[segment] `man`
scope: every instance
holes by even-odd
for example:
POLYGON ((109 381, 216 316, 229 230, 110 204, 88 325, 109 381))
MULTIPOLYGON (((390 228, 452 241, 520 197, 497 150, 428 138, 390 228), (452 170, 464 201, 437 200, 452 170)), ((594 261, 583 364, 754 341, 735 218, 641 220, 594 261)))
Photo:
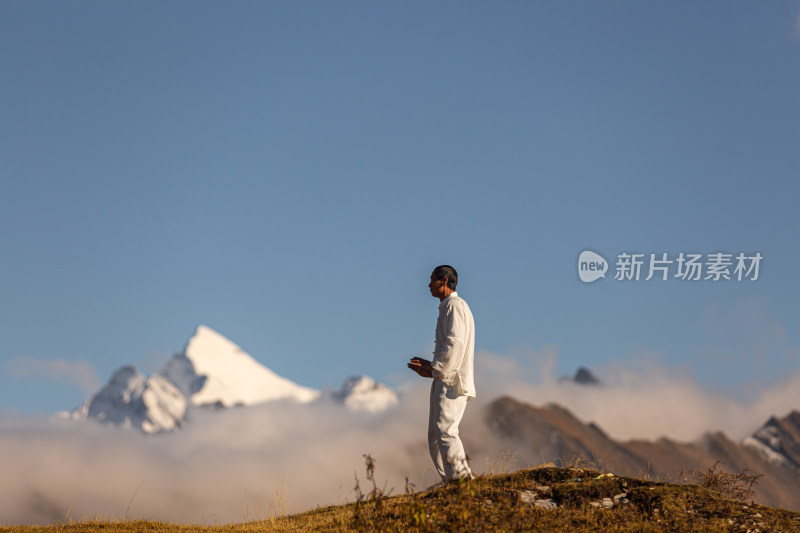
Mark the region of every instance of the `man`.
POLYGON ((432 295, 440 300, 433 361, 415 357, 406 365, 422 377, 433 378, 430 401, 428 439, 431 456, 437 471, 445 483, 455 479, 474 477, 467 462, 458 427, 465 410, 466 402, 476 397, 473 373, 474 349, 474 319, 467 304, 455 291, 458 280, 456 270, 447 264, 436 267, 430 277, 429 289, 432 295))

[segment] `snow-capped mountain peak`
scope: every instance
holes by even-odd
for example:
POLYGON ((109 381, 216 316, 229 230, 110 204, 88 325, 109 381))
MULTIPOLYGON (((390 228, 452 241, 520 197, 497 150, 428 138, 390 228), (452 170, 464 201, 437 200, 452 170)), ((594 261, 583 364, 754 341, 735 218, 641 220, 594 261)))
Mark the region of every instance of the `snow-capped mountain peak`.
POLYGON ((93 419, 109 425, 124 427, 134 427, 146 433, 153 433, 177 429, 186 412, 187 404, 186 399, 176 387, 162 376, 154 375, 148 378, 131 366, 124 366, 113 374, 107 385, 100 390, 83 405, 72 412, 72 419, 93 419))
POLYGON ((318 391, 298 385, 289 380, 278 375, 258 362, 230 340, 208 327, 201 325, 189 340, 184 350, 172 357, 160 374, 176 385, 190 401, 193 405, 220 405, 228 407, 236 405, 250 405, 273 400, 291 399, 304 403, 312 401, 320 395, 318 391))
POLYGON ((353 376, 346 380, 340 390, 333 393, 334 399, 344 404, 348 409, 360 411, 375 412, 383 411, 385 409, 398 403, 398 398, 396 393, 384 385, 376 382, 371 378, 367 376, 353 376))
MULTIPOLYGON (((114 373, 106 385, 81 406, 65 416, 74 419, 93 419, 108 425, 136 428, 146 433, 175 430, 180 428, 191 405, 222 407, 259 404, 277 400, 289 400, 308 404, 321 396, 319 391, 299 385, 278 375, 258 362, 234 343, 210 328, 200 325, 182 351, 173 355, 160 373, 147 377, 131 366, 124 366, 114 373)), ((366 376, 350 377, 337 392, 326 393, 325 398, 330 399, 352 411, 379 412, 398 403, 398 396, 394 391, 366 376)))
POLYGON ((750 436, 744 439, 743 444, 758 451, 767 461, 780 465, 789 465, 796 470, 800 470, 800 446, 796 443, 800 442, 800 411, 793 411, 783 418, 772 417, 760 428, 750 436))

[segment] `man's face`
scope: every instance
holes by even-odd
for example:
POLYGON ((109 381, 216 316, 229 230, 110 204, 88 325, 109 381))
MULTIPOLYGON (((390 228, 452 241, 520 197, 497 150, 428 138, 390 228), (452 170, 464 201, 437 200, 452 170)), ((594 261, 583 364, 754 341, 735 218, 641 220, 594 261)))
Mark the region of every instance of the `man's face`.
POLYGON ((431 274, 429 286, 430 291, 432 296, 441 299, 445 296, 445 289, 447 281, 447 278, 440 280, 435 280, 433 274, 431 274))

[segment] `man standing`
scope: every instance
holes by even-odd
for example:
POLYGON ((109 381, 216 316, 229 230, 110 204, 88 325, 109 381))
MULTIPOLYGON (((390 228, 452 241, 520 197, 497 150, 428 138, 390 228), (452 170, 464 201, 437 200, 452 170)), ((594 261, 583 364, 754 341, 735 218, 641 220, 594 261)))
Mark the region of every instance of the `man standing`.
POLYGON ((474 477, 467 462, 458 427, 465 410, 466 402, 476 397, 473 373, 474 349, 474 320, 468 305, 455 291, 458 280, 456 270, 447 264, 436 267, 430 277, 429 289, 432 295, 440 300, 433 361, 415 357, 406 365, 422 377, 433 378, 430 401, 428 439, 431 456, 438 473, 445 482, 455 479, 474 477))

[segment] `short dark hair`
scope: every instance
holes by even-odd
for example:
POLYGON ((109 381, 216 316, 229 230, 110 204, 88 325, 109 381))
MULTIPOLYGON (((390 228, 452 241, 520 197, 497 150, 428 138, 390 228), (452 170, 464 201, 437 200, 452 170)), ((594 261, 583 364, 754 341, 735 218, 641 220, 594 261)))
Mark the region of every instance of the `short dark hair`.
POLYGON ((434 280, 440 281, 446 279, 448 280, 447 285, 451 290, 455 290, 458 282, 458 276, 456 270, 452 266, 448 265, 440 265, 435 268, 432 274, 434 280))

